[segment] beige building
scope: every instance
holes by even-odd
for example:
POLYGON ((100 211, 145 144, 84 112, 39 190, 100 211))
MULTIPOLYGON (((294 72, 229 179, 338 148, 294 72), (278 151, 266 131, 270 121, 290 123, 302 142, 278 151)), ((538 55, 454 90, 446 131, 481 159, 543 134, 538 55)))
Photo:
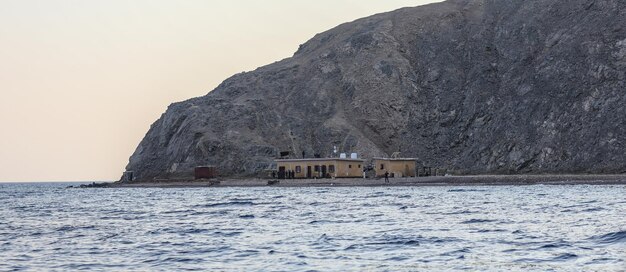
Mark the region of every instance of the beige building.
POLYGON ((384 177, 386 171, 389 173, 389 177, 416 177, 416 169, 417 159, 413 158, 373 158, 375 172, 377 177, 384 177))
POLYGON ((283 178, 289 174, 287 173, 293 173, 294 178, 338 178, 359 177, 363 177, 364 160, 359 159, 337 158, 312 158, 308 159, 280 159, 276 160, 278 174, 278 178, 283 178))

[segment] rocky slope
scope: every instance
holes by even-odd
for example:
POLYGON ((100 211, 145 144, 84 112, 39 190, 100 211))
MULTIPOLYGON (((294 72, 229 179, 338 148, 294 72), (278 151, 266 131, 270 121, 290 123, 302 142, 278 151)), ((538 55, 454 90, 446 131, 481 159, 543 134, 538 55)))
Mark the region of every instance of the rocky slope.
POLYGON ((196 165, 216 165, 224 175, 253 175, 267 166, 282 150, 297 154, 329 156, 335 145, 342 152, 357 152, 366 157, 387 155, 400 150, 404 156, 417 157, 427 165, 445 168, 458 174, 515 173, 624 173, 626 169, 626 2, 621 0, 450 0, 445 2, 379 14, 342 25, 316 36, 301 46, 293 57, 230 78, 205 96, 173 104, 152 126, 130 159, 127 169, 133 171, 139 180, 188 177, 196 165))

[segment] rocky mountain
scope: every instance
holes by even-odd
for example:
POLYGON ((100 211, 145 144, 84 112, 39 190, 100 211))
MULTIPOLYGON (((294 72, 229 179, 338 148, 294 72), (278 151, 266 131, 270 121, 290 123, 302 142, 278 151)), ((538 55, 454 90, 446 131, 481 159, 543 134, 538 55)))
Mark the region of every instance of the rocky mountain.
POLYGON ((450 0, 444 2, 379 14, 344 24, 314 37, 299 48, 293 57, 230 78, 205 96, 173 104, 152 126, 130 159, 127 170, 132 170, 139 180, 186 177, 199 165, 216 165, 223 175, 254 175, 269 165, 282 150, 297 156, 330 155, 334 145, 342 152, 357 152, 365 158, 388 155, 398 150, 406 157, 418 157, 425 165, 444 168, 453 173, 464 174, 564 173, 625 173, 626 166, 626 0, 450 0))

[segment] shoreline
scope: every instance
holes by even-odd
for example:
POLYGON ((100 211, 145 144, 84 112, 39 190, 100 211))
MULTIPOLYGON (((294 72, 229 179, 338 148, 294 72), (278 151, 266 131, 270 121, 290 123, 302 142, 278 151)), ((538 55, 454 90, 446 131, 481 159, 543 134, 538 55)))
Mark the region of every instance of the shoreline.
POLYGON ((124 183, 118 182, 102 184, 96 184, 84 187, 111 188, 181 188, 222 187, 366 187, 431 186, 505 186, 528 185, 626 185, 626 174, 617 174, 615 175, 485 175, 463 176, 442 176, 420 177, 390 178, 387 184, 383 178, 372 178, 368 179, 358 178, 323 179, 283 179, 272 185, 268 185, 268 181, 275 179, 260 179, 256 178, 240 179, 229 179, 201 180, 197 181, 191 180, 162 181, 154 182, 140 182, 124 183))

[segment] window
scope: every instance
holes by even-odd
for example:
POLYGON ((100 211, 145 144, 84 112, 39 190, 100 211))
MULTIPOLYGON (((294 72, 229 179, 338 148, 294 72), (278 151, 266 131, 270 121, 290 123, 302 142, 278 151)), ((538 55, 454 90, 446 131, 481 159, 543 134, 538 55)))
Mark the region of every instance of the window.
POLYGON ((384 164, 381 164, 380 167, 381 170, 385 169, 384 164))
POLYGON ((352 165, 350 163, 349 168, 352 168, 352 165))
POLYGON ((329 173, 334 173, 335 171, 335 166, 333 165, 329 165, 328 168, 329 173))
POLYGON ((297 173, 301 173, 301 169, 302 171, 301 166, 296 166, 295 169, 296 174, 297 173))
POLYGON ((314 171, 316 172, 320 172, 320 166, 319 165, 315 165, 314 167, 314 171))
POLYGON ((359 170, 361 167, 360 163, 358 166, 359 170))

